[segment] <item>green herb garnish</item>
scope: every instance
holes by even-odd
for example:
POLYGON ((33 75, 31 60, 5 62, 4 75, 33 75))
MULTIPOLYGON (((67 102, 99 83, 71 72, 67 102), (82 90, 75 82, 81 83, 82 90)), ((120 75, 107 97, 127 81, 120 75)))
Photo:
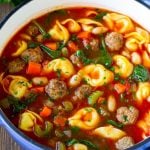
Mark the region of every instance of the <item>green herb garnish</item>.
POLYGON ((86 65, 87 65, 93 62, 91 59, 87 58, 83 51, 84 50, 78 50, 76 53, 77 57, 79 57, 85 66, 86 65))
POLYGON ((126 123, 128 120, 128 116, 124 115, 123 114, 123 118, 126 123))

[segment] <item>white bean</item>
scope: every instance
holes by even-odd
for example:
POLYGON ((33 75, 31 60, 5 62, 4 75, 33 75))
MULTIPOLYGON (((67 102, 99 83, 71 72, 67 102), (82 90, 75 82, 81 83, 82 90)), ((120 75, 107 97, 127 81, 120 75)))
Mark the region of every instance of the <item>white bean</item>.
POLYGON ((76 150, 88 150, 87 146, 83 144, 77 143, 73 145, 73 149, 76 150))
POLYGON ((136 64, 141 64, 141 60, 142 61, 140 56, 137 52, 133 52, 131 55, 131 59, 132 63, 138 65, 136 64))
POLYGON ((92 33, 96 35, 104 33, 108 31, 109 30, 105 27, 95 27, 92 31, 92 33))
POLYGON ((47 84, 48 83, 48 79, 45 77, 36 77, 32 78, 32 80, 33 84, 37 85, 41 85, 42 86, 47 84))
POLYGON ((69 83, 70 88, 71 87, 75 87, 79 85, 81 81, 82 78, 78 75, 76 75, 78 74, 74 75, 70 78, 69 83))
POLYGON ((147 100, 150 104, 150 96, 148 96, 147 100))
POLYGON ((107 106, 109 111, 112 112, 114 112, 116 109, 116 100, 114 96, 112 95, 111 94, 108 98, 107 106))

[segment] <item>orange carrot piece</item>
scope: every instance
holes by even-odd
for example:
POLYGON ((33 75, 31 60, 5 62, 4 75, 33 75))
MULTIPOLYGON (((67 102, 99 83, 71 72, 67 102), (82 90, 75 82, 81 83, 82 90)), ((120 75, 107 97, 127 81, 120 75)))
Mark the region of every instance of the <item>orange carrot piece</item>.
POLYGON ((53 42, 49 43, 47 43, 44 45, 53 50, 57 50, 57 43, 53 42))
POLYGON ((77 38, 86 39, 90 38, 91 37, 91 33, 86 31, 84 31, 80 32, 77 36, 77 38))
POLYGON ((74 42, 70 41, 68 43, 68 47, 72 52, 76 52, 78 49, 78 47, 74 42))
POLYGON ((41 72, 42 68, 41 64, 33 62, 29 62, 26 72, 27 74, 34 75, 39 75, 41 72))
POLYGON ((40 113, 40 116, 43 117, 47 117, 51 115, 52 111, 51 109, 46 106, 44 106, 44 107, 40 113))
POLYGON ((40 93, 44 92, 44 87, 35 87, 30 89, 34 92, 40 93))
POLYGON ((98 104, 100 104, 106 99, 103 97, 99 97, 98 102, 97 100, 98 104))
POLYGON ((58 126, 64 127, 66 123, 67 119, 64 117, 60 116, 56 116, 54 119, 54 124, 58 126))
POLYGON ((114 86, 114 88, 117 92, 119 94, 125 92, 126 89, 126 85, 120 83, 116 83, 114 86))

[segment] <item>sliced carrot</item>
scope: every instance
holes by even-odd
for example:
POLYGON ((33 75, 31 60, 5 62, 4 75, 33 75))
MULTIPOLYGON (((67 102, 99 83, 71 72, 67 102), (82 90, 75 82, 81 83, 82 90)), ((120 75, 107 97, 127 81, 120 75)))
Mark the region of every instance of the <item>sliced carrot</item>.
POLYGON ((34 75, 39 75, 41 72, 42 68, 41 64, 33 62, 29 62, 26 72, 27 74, 34 75))
POLYGON ((114 88, 117 92, 119 94, 125 92, 126 89, 126 85, 120 83, 116 83, 114 86, 114 88))
POLYGON ((67 119, 64 117, 60 116, 56 116, 54 119, 54 124, 56 124, 58 126, 64 127, 66 123, 67 119))
POLYGON ((78 49, 78 47, 74 42, 70 41, 68 43, 68 47, 72 52, 76 52, 78 49))
POLYGON ((89 39, 91 37, 91 33, 86 31, 84 31, 80 32, 77 36, 77 38, 85 39, 89 39))
POLYGON ((44 45, 53 50, 57 50, 57 43, 55 42, 50 42, 52 43, 47 43, 44 45))
POLYGON ((44 87, 35 87, 31 89, 33 92, 41 93, 44 92, 44 87))
POLYGON ((44 106, 44 107, 40 113, 40 116, 43 117, 47 117, 51 115, 52 111, 51 109, 46 106, 44 106))

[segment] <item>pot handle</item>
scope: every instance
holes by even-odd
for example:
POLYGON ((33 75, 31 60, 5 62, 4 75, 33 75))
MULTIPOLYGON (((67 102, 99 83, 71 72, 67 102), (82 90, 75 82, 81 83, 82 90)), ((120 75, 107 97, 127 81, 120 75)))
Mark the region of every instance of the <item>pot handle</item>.
POLYGON ((150 9, 150 0, 135 0, 146 6, 150 9))

